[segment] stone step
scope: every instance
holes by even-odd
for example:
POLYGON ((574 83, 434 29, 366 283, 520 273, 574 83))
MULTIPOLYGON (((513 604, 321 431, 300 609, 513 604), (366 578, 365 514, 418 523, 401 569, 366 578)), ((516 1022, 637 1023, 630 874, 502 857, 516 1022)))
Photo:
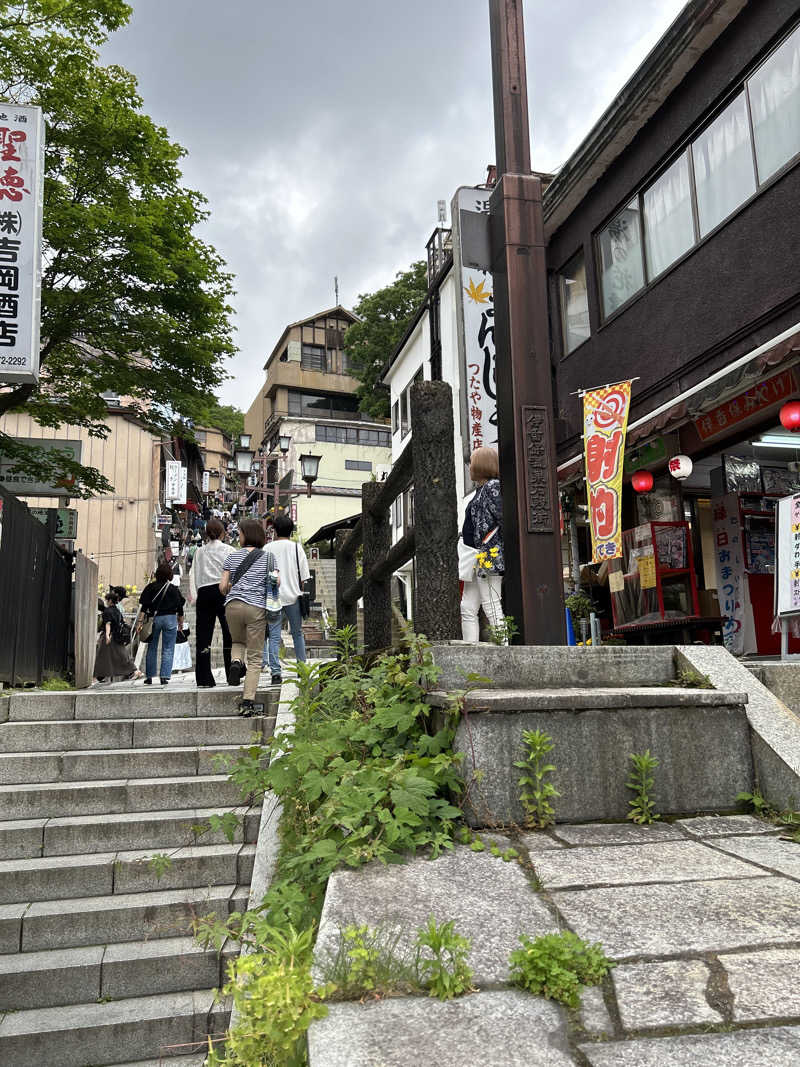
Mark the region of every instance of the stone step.
POLYGON ((207 1045, 207 1035, 222 1035, 229 1019, 230 1003, 216 1003, 213 988, 200 991, 152 995, 102 1003, 84 1003, 66 1007, 33 1009, 6 1014, 0 1022, 0 1062, 19 1067, 80 1067, 117 1064, 138 1056, 158 1060, 175 1054, 198 1053, 207 1045))
POLYGON ((0 905, 0 952, 21 953, 101 944, 189 936, 193 918, 213 913, 222 919, 240 906, 243 896, 246 902, 247 887, 238 893, 236 884, 154 892, 126 893, 5 905, 0 905))
MULTIPOLYGON (((223 844, 227 839, 221 831, 195 834, 191 827, 206 824, 211 815, 224 813, 226 806, 219 807, 34 819, 25 819, 0 822, 0 855, 8 859, 17 859, 101 852, 172 848, 185 844, 223 844)), ((261 810, 259 806, 250 808, 241 806, 233 809, 242 821, 234 833, 234 843, 254 843, 257 839, 261 810)))
POLYGON ((197 718, 109 720, 57 721, 22 723, 8 723, 0 727, 0 752, 11 754, 120 749, 130 749, 224 745, 248 745, 256 737, 270 737, 276 720, 273 716, 245 718, 238 715, 234 718, 222 716, 197 718))
POLYGON ((169 856, 169 867, 157 868, 153 861, 154 849, 0 861, 0 903, 45 901, 158 891, 223 884, 249 884, 255 845, 226 844, 186 846, 158 852, 159 857, 169 856))
MULTIPOLYGON (((204 1067, 207 1057, 206 1052, 193 1056, 188 1056, 170 1057, 169 1062, 169 1067, 204 1067)), ((163 1058, 154 1059, 131 1061, 124 1064, 119 1064, 115 1067, 165 1067, 163 1058)))
MULTIPOLYGON (((72 692, 48 692, 11 693, 8 703, 8 722, 63 720, 105 719, 213 717, 238 715, 238 704, 242 696, 242 688, 225 686, 195 690, 185 689, 175 686, 150 686, 138 685, 130 689, 118 690, 101 688, 72 692)), ((258 690, 257 700, 264 702, 273 714, 277 709, 279 692, 275 687, 258 690)))
POLYGON ((0 786, 0 818, 5 820, 43 818, 57 811, 61 816, 139 812, 183 808, 219 806, 220 810, 241 804, 243 799, 239 788, 224 775, 197 775, 192 777, 170 777, 146 779, 111 780, 65 783, 0 786))
POLYGON ((226 978, 228 961, 238 956, 239 945, 229 940, 219 953, 214 948, 203 949, 190 936, 21 953, 0 956, 0 1012, 40 1008, 99 1001, 103 997, 115 999, 220 987, 226 978))

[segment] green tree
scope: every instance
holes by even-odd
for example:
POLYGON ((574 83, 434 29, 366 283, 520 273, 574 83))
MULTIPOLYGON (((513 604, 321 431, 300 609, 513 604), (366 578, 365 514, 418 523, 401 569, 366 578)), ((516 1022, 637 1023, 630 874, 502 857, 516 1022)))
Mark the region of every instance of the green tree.
POLYGON ((375 417, 389 417, 389 397, 387 391, 376 388, 381 370, 401 339, 412 318, 427 294, 427 274, 425 262, 419 261, 396 275, 395 281, 371 294, 360 294, 354 310, 360 320, 349 327, 345 334, 344 347, 349 356, 353 375, 361 382, 357 390, 360 410, 375 417))
POLYGON ((233 405, 221 405, 215 397, 194 409, 193 414, 193 420, 196 426, 214 427, 220 430, 235 441, 244 430, 244 413, 233 405))
MULTIPOLYGON (((0 99, 42 106, 46 121, 41 347, 42 376, 38 385, 21 385, 0 393, 0 412, 25 411, 43 426, 80 425, 97 437, 106 437, 104 390, 127 398, 142 420, 158 431, 169 432, 200 405, 226 377, 223 360, 234 351, 229 320, 232 280, 217 252, 198 238, 194 229, 207 215, 203 196, 183 187, 179 162, 185 151, 143 112, 134 77, 118 66, 100 66, 96 48, 131 15, 123 0, 0 0, 0 99)), ((96 469, 77 465, 56 454, 21 446, 0 433, 0 451, 20 469, 43 478, 78 477, 74 494, 89 495, 112 488, 96 469)))

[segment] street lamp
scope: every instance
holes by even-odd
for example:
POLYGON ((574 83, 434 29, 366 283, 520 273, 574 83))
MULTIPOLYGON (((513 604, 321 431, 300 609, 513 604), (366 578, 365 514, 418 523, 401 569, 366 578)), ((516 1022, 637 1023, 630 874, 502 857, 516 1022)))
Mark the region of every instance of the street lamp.
POLYGON ((319 467, 321 457, 311 454, 302 454, 300 458, 302 477, 307 484, 307 494, 310 499, 311 496, 311 487, 318 477, 319 467))
POLYGON ((290 447, 291 439, 291 435, 279 435, 279 448, 282 454, 285 455, 288 453, 290 447))
POLYGON ((254 457, 254 451, 246 447, 237 447, 235 451, 235 465, 239 474, 248 474, 250 473, 254 457))
POLYGON ((246 450, 250 448, 251 440, 252 435, 247 433, 242 433, 239 437, 239 447, 246 450))

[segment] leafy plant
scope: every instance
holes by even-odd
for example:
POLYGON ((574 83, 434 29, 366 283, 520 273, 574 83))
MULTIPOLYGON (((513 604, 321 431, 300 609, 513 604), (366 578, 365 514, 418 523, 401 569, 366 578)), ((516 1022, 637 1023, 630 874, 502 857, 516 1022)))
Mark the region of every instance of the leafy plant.
POLYGON ((513 616, 507 615, 503 617, 502 622, 497 625, 490 627, 490 641, 496 645, 510 645, 519 633, 519 629, 513 616))
POLYGON ((607 959, 599 943, 588 944, 571 932, 565 931, 558 934, 551 934, 532 939, 522 934, 519 938, 522 948, 512 951, 509 957, 512 983, 529 992, 562 1002, 573 1009, 579 1007, 581 986, 599 984, 614 964, 607 959))
POLYGON ((671 686, 688 688, 712 690, 715 688, 708 676, 698 671, 692 667, 684 667, 677 670, 675 679, 668 683, 671 686))
POLYGON ((350 925, 341 930, 336 956, 325 968, 325 981, 336 987, 337 999, 359 999, 367 993, 382 995, 402 993, 418 993, 423 990, 411 951, 402 945, 402 930, 398 927, 385 927, 371 928, 366 925, 350 925))
POLYGON ((554 744, 549 735, 540 730, 523 731, 522 737, 528 751, 525 760, 515 761, 514 766, 524 771, 518 780, 518 785, 522 786, 520 798, 526 813, 526 826, 533 828, 543 828, 553 823, 555 813, 550 800, 561 795, 547 779, 556 769, 555 765, 545 762, 547 755, 554 749, 554 744))
POLYGON ((50 676, 42 681, 40 688, 41 690, 54 692, 61 691, 68 691, 74 689, 74 686, 66 679, 60 676, 50 676))
POLYGON ((631 810, 628 814, 627 818, 640 825, 650 824, 659 819, 660 815, 655 812, 655 804, 651 794, 654 784, 654 778, 653 773, 659 764, 659 760, 647 750, 642 754, 630 754, 629 758, 633 766, 630 772, 630 777, 626 783, 626 787, 634 791, 635 795, 629 802, 631 810))
POLYGON ((737 794, 736 799, 737 804, 748 808, 752 808, 753 813, 760 818, 771 819, 777 815, 776 809, 768 802, 757 789, 752 792, 741 792, 737 794))
POLYGON ((172 868, 173 862, 171 856, 164 853, 158 853, 151 856, 148 861, 148 865, 155 875, 156 879, 160 879, 165 874, 172 868))
POLYGON ((573 593, 565 598, 565 605, 569 610, 574 622, 583 619, 589 619, 591 613, 594 609, 592 601, 586 594, 580 593, 573 593))
POLYGON ((419 929, 417 937, 417 965, 419 973, 432 996, 446 1001, 471 990, 472 971, 466 960, 472 944, 468 939, 456 933, 453 920, 437 925, 434 917, 430 916, 426 927, 419 929), (432 954, 429 958, 421 953, 425 948, 432 954))

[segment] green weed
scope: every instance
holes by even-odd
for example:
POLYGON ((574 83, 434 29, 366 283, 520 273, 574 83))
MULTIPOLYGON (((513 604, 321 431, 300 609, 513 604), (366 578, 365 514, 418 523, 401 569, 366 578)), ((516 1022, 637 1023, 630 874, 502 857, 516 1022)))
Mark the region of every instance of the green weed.
POLYGON ((553 823, 555 813, 550 800, 561 795, 547 779, 556 769, 553 764, 545 762, 547 755, 555 748, 552 740, 547 734, 539 730, 523 731, 523 741, 527 748, 527 755, 524 760, 516 761, 513 765, 524 772, 518 780, 518 785, 522 786, 520 798, 526 814, 525 825, 530 828, 545 828, 553 823))
POLYGON ((581 986, 599 984, 614 964, 606 958, 599 943, 588 944, 568 930, 557 934, 544 935, 532 940, 523 934, 519 939, 523 948, 511 952, 509 959, 511 966, 511 979, 514 984, 531 993, 562 1002, 573 1009, 579 1007, 581 986))
POLYGON ((635 795, 629 802, 631 810, 628 814, 627 818, 640 825, 650 824, 658 820, 661 816, 655 812, 655 804, 651 792, 655 783, 653 773, 659 764, 659 760, 650 754, 649 748, 642 754, 632 754, 628 757, 633 765, 626 787, 634 791, 635 795))

